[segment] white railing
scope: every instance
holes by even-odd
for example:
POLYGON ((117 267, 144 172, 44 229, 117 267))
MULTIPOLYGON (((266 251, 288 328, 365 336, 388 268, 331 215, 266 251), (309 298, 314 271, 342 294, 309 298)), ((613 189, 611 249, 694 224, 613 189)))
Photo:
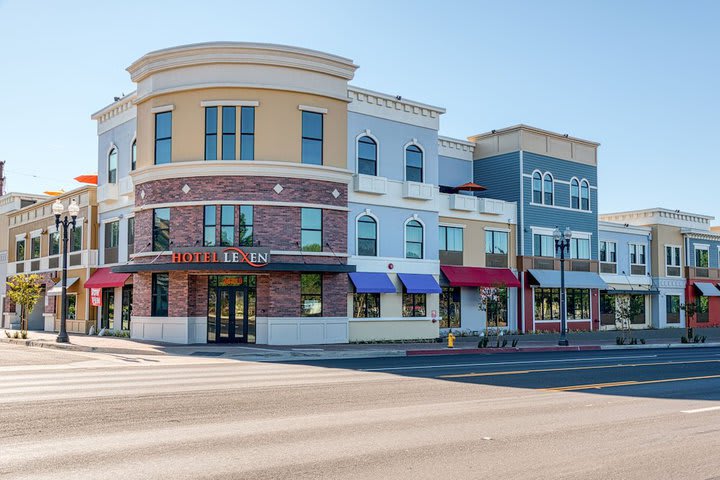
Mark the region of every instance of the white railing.
POLYGON ((118 185, 115 183, 108 183, 97 187, 97 198, 99 202, 118 201, 118 185))
POLYGON ((354 177, 354 190, 357 192, 367 193, 381 195, 385 195, 387 192, 387 179, 388 178, 362 174, 356 174, 354 177))

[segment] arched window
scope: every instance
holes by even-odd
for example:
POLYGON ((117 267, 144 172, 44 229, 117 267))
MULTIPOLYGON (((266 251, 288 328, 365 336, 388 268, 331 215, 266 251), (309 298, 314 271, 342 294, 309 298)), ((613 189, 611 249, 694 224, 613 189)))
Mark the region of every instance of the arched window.
POLYGON ((581 205, 581 209, 589 211, 590 209, 590 202, 589 183, 584 179, 581 184, 580 193, 581 205))
POLYGON ((358 238, 358 255, 363 256, 377 256, 377 224, 374 218, 368 215, 363 215, 357 220, 358 238))
POLYGON ((117 158, 118 156, 117 149, 113 147, 110 152, 108 156, 108 182, 113 184, 117 182, 117 158))
POLYGON ((406 258, 421 259, 423 258, 423 226, 418 220, 412 220, 407 222, 405 235, 406 239, 406 258))
POLYGON ((543 184, 544 190, 544 203, 547 205, 553 205, 554 203, 553 193, 554 187, 553 177, 549 173, 545 173, 543 184))
POLYGON ((136 140, 132 142, 131 153, 131 169, 133 172, 136 168, 136 163, 137 155, 136 157, 137 144, 136 140))
POLYGON ((533 203, 539 204, 542 203, 542 178, 540 172, 536 172, 533 174, 532 187, 533 195, 532 199, 533 203))
POLYGON ((416 145, 408 145, 405 150, 406 170, 406 181, 423 182, 423 154, 421 149, 416 145))
POLYGON ((363 136, 358 141, 357 149, 358 161, 358 173, 375 176, 377 175, 377 145, 375 141, 368 136, 363 136))
POLYGON ((579 183, 577 179, 572 179, 570 188, 571 202, 571 208, 576 209, 580 209, 580 191, 579 193, 580 188, 579 183))

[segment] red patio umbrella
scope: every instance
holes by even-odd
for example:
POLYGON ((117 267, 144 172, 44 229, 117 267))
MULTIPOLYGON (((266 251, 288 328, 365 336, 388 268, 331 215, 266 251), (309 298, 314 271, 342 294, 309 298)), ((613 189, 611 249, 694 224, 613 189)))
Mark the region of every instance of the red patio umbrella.
POLYGON ((456 190, 461 191, 483 191, 487 190, 487 188, 472 182, 469 182, 462 185, 455 187, 456 190))

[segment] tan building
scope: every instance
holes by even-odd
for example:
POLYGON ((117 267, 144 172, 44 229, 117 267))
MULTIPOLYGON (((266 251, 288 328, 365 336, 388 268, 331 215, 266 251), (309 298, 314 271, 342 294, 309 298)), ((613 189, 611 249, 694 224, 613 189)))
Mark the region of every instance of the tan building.
MULTIPOLYGON (((95 309, 90 307, 90 298, 84 287, 86 281, 92 274, 97 264, 97 215, 95 186, 85 186, 55 197, 49 198, 11 213, 7 215, 8 227, 7 234, 8 254, 7 277, 22 273, 39 274, 43 279, 43 295, 29 317, 29 330, 58 331, 61 308, 60 299, 60 286, 62 271, 62 243, 61 232, 56 228, 52 205, 59 198, 66 210, 72 200, 76 201, 80 208, 75 229, 70 232, 68 246, 68 319, 67 328, 68 332, 87 333, 96 318, 95 309)), ((17 318, 19 312, 14 304, 8 301, 3 309, 6 322, 11 322, 17 318)))

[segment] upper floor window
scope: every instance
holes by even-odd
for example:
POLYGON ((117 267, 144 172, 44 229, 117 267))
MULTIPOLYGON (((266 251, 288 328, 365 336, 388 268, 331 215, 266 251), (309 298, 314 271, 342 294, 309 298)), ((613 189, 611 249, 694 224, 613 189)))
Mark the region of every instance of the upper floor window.
POLYGON ((406 244, 406 258, 423 259, 423 226, 418 220, 412 220, 407 223, 405 228, 406 244))
POLYGON ((131 171, 132 171, 136 170, 137 154, 137 142, 138 141, 134 140, 131 147, 131 171))
POLYGON ((218 111, 217 107, 205 107, 205 160, 217 160, 217 143, 218 111))
POLYGON ((221 209, 220 241, 222 246, 231 246, 234 244, 235 230, 235 207, 232 205, 222 205, 221 209))
POLYGON ((695 247, 695 267, 704 268, 709 268, 709 248, 695 247))
POLYGON ((549 205, 554 205, 554 181, 552 176, 547 172, 544 176, 543 185, 544 200, 544 204, 549 205))
POLYGON ((408 145, 405 150, 406 172, 406 181, 423 182, 423 154, 421 149, 416 145, 408 145))
POLYGON ((358 255, 363 256, 377 256, 377 224, 374 218, 368 215, 363 215, 357 220, 358 238, 358 255))
POLYGON ((128 255, 134 253, 135 233, 135 216, 127 218, 127 239, 128 255))
POLYGON ((41 238, 40 236, 36 236, 31 238, 31 250, 30 255, 31 259, 36 259, 40 257, 41 251, 41 238))
POLYGON ((485 233, 485 261, 487 267, 503 268, 507 268, 508 264, 509 232, 487 230, 485 233))
POLYGON ((301 250, 318 252, 322 251, 322 210, 314 208, 301 208, 301 250))
POLYGON ((172 111, 155 113, 155 157, 154 162, 156 165, 170 163, 171 160, 172 127, 172 111))
POLYGON ((70 232, 69 242, 70 244, 70 251, 73 252, 82 250, 82 233, 83 229, 80 221, 78 223, 70 232))
POLYGON ((368 175, 377 176, 377 144, 370 136, 363 136, 358 140, 357 149, 358 173, 368 175))
POLYGON ((104 259, 105 263, 114 263, 118 262, 119 231, 119 221, 114 221, 112 222, 105 223, 104 234, 104 259))
POLYGON ((599 253, 601 265, 601 273, 616 273, 617 267, 616 242, 600 241, 599 249, 599 253))
POLYGON ((216 246, 216 207, 212 205, 208 205, 204 207, 203 238, 203 245, 206 247, 211 247, 216 246))
POLYGON ((113 184, 117 182, 117 170, 118 154, 117 149, 113 147, 108 155, 108 183, 113 184))
POLYGON ((222 160, 236 160, 236 107, 231 106, 229 107, 222 107, 222 160))
POLYGON ((645 251, 645 245, 634 244, 630 244, 630 261, 631 265, 639 265, 646 266, 645 251))
POLYGON ((238 246, 253 246, 253 206, 240 206, 239 223, 239 233, 238 246))
POLYGON ((48 255, 52 256, 53 255, 58 255, 60 252, 60 231, 56 231, 49 234, 49 238, 48 255))
POLYGON ((455 227, 439 226, 440 239, 439 237, 441 251, 448 251, 463 252, 463 229, 461 228, 455 227))
POLYGON ((22 240, 16 240, 16 261, 24 261, 25 259, 25 239, 20 239, 22 240))
POLYGON ((555 257, 555 247, 553 235, 549 235, 533 234, 534 250, 534 256, 545 257, 555 257))
POLYGON ((580 182, 576 179, 572 179, 571 182, 570 188, 571 204, 571 208, 576 209, 580 209, 580 182))
POLYGON ((590 259, 590 240, 587 238, 571 238, 570 245, 570 255, 572 259, 590 259))
POLYGON ((681 277, 681 246, 665 246, 666 272, 666 276, 681 277))
POLYGON ((240 160, 253 160, 254 158, 255 117, 255 107, 243 106, 241 109, 241 124, 240 131, 241 135, 240 142, 240 160))
POLYGON ((585 180, 581 181, 580 194, 580 205, 582 210, 590 211, 590 194, 589 183, 585 180))
POLYGON ((542 175, 538 172, 533 173, 532 186, 532 191, 533 193, 532 202, 538 204, 542 204, 542 175))
POLYGON ((321 165, 323 164, 323 114, 307 111, 302 111, 302 163, 321 165))
POLYGON ((153 251, 167 251, 170 247, 170 208, 159 208, 153 210, 153 218, 152 241, 153 251))

